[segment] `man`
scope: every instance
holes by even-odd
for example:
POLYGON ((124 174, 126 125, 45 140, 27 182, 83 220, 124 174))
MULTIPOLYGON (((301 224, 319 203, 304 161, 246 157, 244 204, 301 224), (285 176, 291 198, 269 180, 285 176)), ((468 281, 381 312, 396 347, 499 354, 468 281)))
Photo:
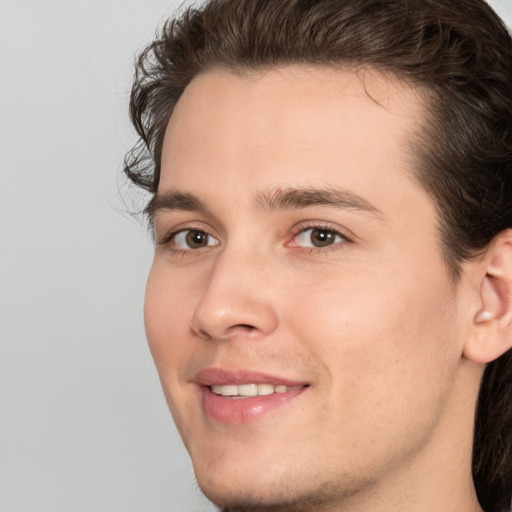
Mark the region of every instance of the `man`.
POLYGON ((147 288, 145 315, 148 340, 171 412, 192 459, 198 483, 207 497, 226 510, 276 511, 489 512, 509 509, 512 478, 512 358, 512 42, 502 22, 483 0, 213 0, 169 23, 139 58, 130 111, 142 142, 126 157, 127 176, 153 194, 146 210, 155 231, 156 250, 147 288))

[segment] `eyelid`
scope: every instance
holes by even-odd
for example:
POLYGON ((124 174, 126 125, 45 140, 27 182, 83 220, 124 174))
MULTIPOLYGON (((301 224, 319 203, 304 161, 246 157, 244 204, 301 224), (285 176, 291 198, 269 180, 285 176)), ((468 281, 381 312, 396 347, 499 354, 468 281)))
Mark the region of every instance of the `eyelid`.
MULTIPOLYGON (((215 234, 212 228, 200 222, 190 222, 192 223, 185 222, 177 225, 168 230, 160 237, 155 236, 157 246, 165 247, 169 246, 174 238, 179 234, 185 231, 198 231, 203 232, 216 240, 218 245, 219 241, 219 237, 215 234)), ((197 251, 200 249, 181 249, 175 248, 176 251, 184 250, 185 251, 197 251)))
POLYGON ((343 238, 343 242, 338 242, 325 247, 305 247, 297 245, 292 245, 291 247, 321 251, 325 251, 338 246, 341 244, 349 243, 353 243, 356 237, 348 230, 337 225, 324 221, 306 221, 293 227, 292 231, 292 235, 287 245, 290 246, 290 242, 297 238, 301 233, 310 229, 314 229, 330 231, 343 238))
POLYGON ((207 247, 213 247, 218 245, 219 241, 214 237, 210 234, 202 230, 190 229, 185 229, 180 231, 173 235, 171 240, 174 246, 178 250, 182 250, 186 251, 191 250, 197 251, 203 249, 207 247), (206 244, 195 247, 188 246, 188 236, 191 234, 197 234, 199 233, 204 236, 206 244))

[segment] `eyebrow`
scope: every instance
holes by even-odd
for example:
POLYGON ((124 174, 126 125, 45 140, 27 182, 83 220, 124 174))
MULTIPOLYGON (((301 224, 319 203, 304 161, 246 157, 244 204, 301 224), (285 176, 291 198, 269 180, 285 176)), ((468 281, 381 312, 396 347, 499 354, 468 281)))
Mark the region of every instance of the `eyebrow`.
POLYGON ((280 188, 267 192, 263 192, 257 196, 257 203, 263 208, 267 210, 278 210, 299 209, 317 206, 330 206, 342 209, 349 209, 368 212, 376 216, 383 217, 383 214, 372 204, 364 198, 345 189, 329 188, 311 188, 293 187, 291 188, 280 188))
POLYGON ((169 191, 162 194, 155 194, 147 206, 145 212, 152 223, 157 213, 163 210, 168 211, 193 211, 201 213, 208 213, 207 209, 201 200, 195 195, 188 193, 176 191, 169 191))
MULTIPOLYGON (((337 208, 362 211, 370 213, 378 217, 383 217, 382 213, 372 204, 362 197, 347 190, 334 188, 290 187, 292 188, 279 188, 259 193, 256 198, 256 204, 266 211, 301 209, 317 206, 329 206, 337 208)), ((145 211, 152 222, 159 211, 191 211, 205 214, 209 214, 208 207, 196 196, 189 193, 172 190, 161 194, 156 194, 148 205, 145 211)))

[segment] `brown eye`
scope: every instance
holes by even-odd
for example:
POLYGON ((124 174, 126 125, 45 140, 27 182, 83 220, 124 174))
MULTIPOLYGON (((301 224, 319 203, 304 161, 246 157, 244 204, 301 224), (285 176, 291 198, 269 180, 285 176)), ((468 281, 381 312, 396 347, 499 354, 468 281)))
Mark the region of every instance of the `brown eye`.
POLYGON ((197 248, 204 247, 208 245, 208 235, 201 231, 195 231, 189 230, 186 235, 186 239, 187 245, 191 248, 197 248))
POLYGON ((186 230, 183 230, 175 234, 173 238, 173 244, 177 249, 184 250, 188 250, 199 249, 210 246, 214 246, 218 244, 218 241, 213 237, 204 231, 195 229, 190 229, 186 230))
POLYGON ((309 228, 300 232, 296 237, 296 246, 321 248, 330 246, 336 244, 345 240, 345 238, 337 232, 333 230, 322 228, 309 228))
POLYGON ((324 247, 335 243, 336 239, 336 235, 333 231, 322 229, 312 229, 310 237, 312 245, 316 247, 324 247))

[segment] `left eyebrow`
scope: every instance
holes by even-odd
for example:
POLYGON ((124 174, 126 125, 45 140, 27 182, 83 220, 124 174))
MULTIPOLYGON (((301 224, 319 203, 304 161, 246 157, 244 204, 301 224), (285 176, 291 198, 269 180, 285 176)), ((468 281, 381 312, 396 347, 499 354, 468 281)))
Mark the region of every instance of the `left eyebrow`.
POLYGON ((367 212, 377 217, 383 218, 384 216, 381 211, 368 201, 362 197, 347 190, 330 188, 309 188, 293 187, 291 188, 280 188, 258 194, 257 199, 257 204, 261 207, 267 210, 292 209, 300 209, 315 206, 330 206, 343 209, 349 209, 367 212))
POLYGON ((163 210, 170 211, 193 211, 203 213, 207 213, 207 209, 200 199, 192 194, 171 190, 161 194, 156 194, 146 207, 145 212, 148 216, 151 222, 153 222, 157 213, 163 210))

